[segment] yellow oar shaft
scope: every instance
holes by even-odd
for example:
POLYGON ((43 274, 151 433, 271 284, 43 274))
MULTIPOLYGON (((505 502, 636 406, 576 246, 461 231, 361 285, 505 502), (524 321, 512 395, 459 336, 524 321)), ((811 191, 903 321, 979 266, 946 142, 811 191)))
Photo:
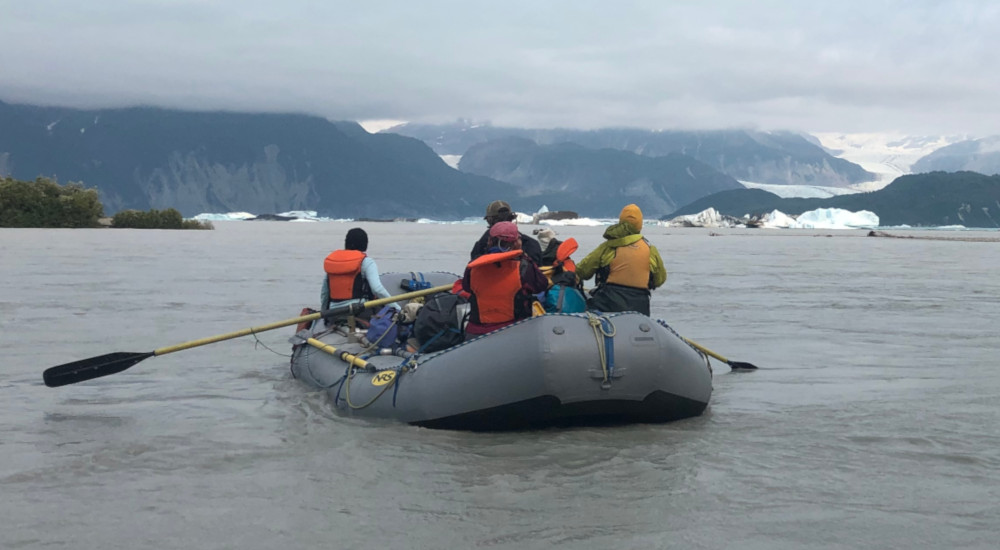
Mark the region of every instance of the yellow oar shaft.
POLYGON ((725 363, 729 363, 728 359, 713 351, 700 345, 692 340, 685 338, 683 338, 686 342, 704 353, 721 361, 725 363))
MULTIPOLYGON (((155 356, 171 353, 235 338, 297 324, 303 322, 312 321, 322 317, 322 313, 319 312, 307 315, 218 335, 160 348, 153 351, 155 356)), ((365 302, 362 306, 366 309, 381 306, 389 303, 408 300, 414 298, 451 290, 453 285, 449 284, 411 292, 365 302)))
POLYGON ((376 307, 395 302, 403 301, 440 292, 450 291, 453 287, 453 283, 421 290, 414 291, 393 296, 374 300, 364 303, 365 309, 369 308, 376 307))
POLYGON ((349 363, 354 366, 364 368, 368 368, 368 362, 354 355, 347 352, 340 351, 332 345, 326 344, 314 338, 308 338, 306 342, 311 345, 344 361, 349 363))
POLYGON ((248 328, 224 334, 204 338, 192 341, 156 349, 153 353, 157 356, 188 349, 217 342, 249 335, 254 333, 267 331, 287 326, 295 325, 299 323, 319 319, 321 316, 320 312, 308 315, 255 327, 248 328))

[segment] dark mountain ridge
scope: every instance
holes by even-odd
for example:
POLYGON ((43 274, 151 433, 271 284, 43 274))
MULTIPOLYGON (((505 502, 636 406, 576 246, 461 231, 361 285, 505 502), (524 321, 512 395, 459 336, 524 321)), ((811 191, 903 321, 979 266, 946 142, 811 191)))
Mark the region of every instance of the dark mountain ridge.
POLYGON ((317 210, 321 216, 380 219, 428 217, 451 219, 482 216, 485 205, 498 198, 510 201, 519 211, 531 212, 544 204, 555 210, 572 210, 588 216, 614 216, 627 201, 641 204, 648 215, 694 213, 711 206, 733 216, 776 209, 792 214, 821 206, 874 211, 886 225, 965 225, 971 227, 996 227, 1000 205, 997 178, 966 172, 904 176, 880 192, 820 199, 781 199, 764 191, 735 189, 732 179, 681 153, 643 156, 613 148, 596 148, 577 143, 496 142, 465 153, 463 167, 486 175, 469 174, 450 168, 423 141, 394 134, 370 134, 354 122, 333 122, 308 115, 190 112, 151 108, 89 110, 0 104, 0 175, 28 181, 42 175, 97 188, 108 215, 123 209, 176 208, 187 216, 205 212, 247 211, 260 214, 297 210, 317 210), (485 175, 501 176, 515 183, 500 182, 485 175), (693 204, 677 209, 690 199, 693 204))
POLYGON ((690 157, 674 153, 656 157, 647 157, 616 149, 590 149, 574 143, 539 145, 529 139, 510 137, 477 144, 470 148, 462 158, 458 168, 464 172, 480 175, 507 182, 518 187, 522 196, 576 211, 584 216, 601 217, 614 217, 624 203, 635 202, 641 204, 645 215, 656 217, 670 212, 700 197, 723 190, 744 188, 739 182, 690 157))
POLYGON ((331 122, 315 116, 288 114, 256 114, 221 112, 192 112, 142 107, 122 109, 89 110, 0 104, 0 174, 28 180, 41 175, 97 187, 108 214, 123 209, 176 208, 187 216, 205 212, 248 211, 259 213, 316 209, 320 215, 340 217, 398 217, 432 215, 453 218, 480 215, 487 202, 516 193, 509 184, 457 171, 446 165, 431 149, 418 140, 390 134, 369 134, 354 122, 331 122))

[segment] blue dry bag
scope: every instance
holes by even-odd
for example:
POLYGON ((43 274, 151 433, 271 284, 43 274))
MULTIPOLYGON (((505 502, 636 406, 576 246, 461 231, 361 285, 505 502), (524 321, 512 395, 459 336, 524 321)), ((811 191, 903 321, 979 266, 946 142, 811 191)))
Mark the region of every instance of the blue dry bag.
POLYGON ((371 318, 369 327, 365 338, 372 344, 378 343, 381 347, 392 347, 395 343, 398 336, 398 323, 395 321, 398 310, 394 305, 390 304, 385 306, 381 309, 371 318))
POLYGON ((586 301, 583 295, 578 289, 560 284, 555 284, 545 293, 544 304, 546 312, 551 313, 578 313, 586 311, 586 301))

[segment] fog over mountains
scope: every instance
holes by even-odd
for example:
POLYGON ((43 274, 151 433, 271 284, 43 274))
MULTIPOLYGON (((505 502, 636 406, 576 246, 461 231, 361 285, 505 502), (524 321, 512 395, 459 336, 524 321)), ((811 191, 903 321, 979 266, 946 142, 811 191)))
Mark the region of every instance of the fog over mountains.
POLYGON ((799 134, 788 132, 763 132, 751 130, 657 131, 623 128, 588 130, 499 128, 460 121, 449 125, 404 124, 384 131, 421 139, 441 155, 464 155, 472 146, 502 138, 520 137, 542 145, 574 143, 590 149, 614 149, 650 157, 658 157, 673 153, 686 155, 738 180, 785 185, 824 185, 834 187, 844 187, 877 179, 876 175, 849 161, 834 157, 817 144, 799 134))
MULTIPOLYGON (((613 217, 629 201, 641 204, 650 218, 676 214, 692 203, 712 206, 713 196, 740 197, 743 185, 788 189, 805 185, 845 192, 879 188, 912 169, 998 173, 998 139, 963 140, 959 137, 897 137, 876 147, 857 136, 808 135, 748 130, 662 131, 617 128, 589 130, 499 128, 462 122, 445 125, 403 125, 372 135, 355 122, 338 122, 307 115, 180 111, 152 108, 85 110, 0 103, 0 175, 28 180, 42 175, 97 188, 109 214, 122 209, 177 208, 187 217, 203 212, 317 210, 320 216, 381 218, 414 217, 453 219, 482 216, 485 204, 500 197, 522 211, 534 212, 544 204, 553 210, 571 210, 590 217, 613 217), (461 158, 456 171, 441 159, 449 154, 461 158)), ((937 193, 933 187, 950 185, 943 171, 928 185, 909 186, 890 195, 905 209, 910 194, 937 193)), ((968 201, 952 208, 953 214, 929 213, 923 224, 935 224, 973 206, 968 201)), ((992 209, 983 216, 964 216, 988 223, 997 217, 992 209)), ((994 209, 984 194, 973 208, 994 209)), ((862 194, 848 201, 862 208, 867 196, 862 194)), ((976 183, 991 187, 993 179, 976 183)))

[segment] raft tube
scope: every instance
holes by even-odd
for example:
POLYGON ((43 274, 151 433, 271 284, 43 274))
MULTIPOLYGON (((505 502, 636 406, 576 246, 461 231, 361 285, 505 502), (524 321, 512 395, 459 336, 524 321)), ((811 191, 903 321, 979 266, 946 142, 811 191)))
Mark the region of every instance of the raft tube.
MULTIPOLYGON (((293 375, 309 386, 327 391, 337 411, 345 416, 394 419, 423 427, 482 431, 536 428, 551 426, 667 422, 700 415, 707 407, 712 390, 712 375, 709 360, 664 323, 635 312, 603 314, 592 312, 576 314, 548 314, 526 319, 442 351, 424 354, 366 348, 360 329, 352 333, 345 322, 328 326, 321 320, 295 334, 291 367, 293 375)), ((410 273, 389 273, 381 276, 385 287, 395 294, 402 281, 412 278, 410 273)), ((435 287, 458 279, 453 273, 420 274, 435 287)))

